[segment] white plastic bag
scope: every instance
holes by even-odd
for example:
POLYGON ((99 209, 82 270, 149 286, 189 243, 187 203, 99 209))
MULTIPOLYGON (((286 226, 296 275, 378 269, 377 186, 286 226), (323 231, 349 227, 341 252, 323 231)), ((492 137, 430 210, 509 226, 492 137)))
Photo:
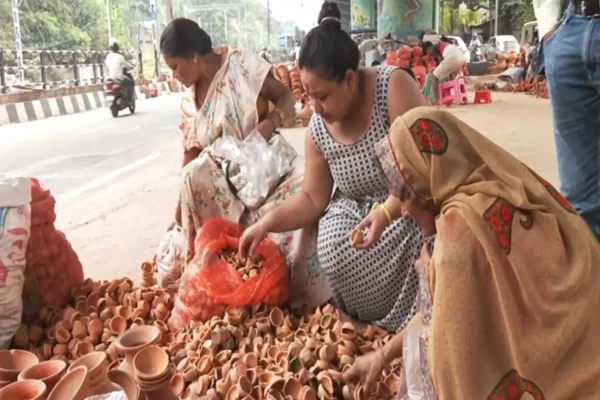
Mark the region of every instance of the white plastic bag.
POLYGON ((26 252, 30 231, 31 218, 30 213, 31 191, 29 178, 2 178, 0 182, 0 349, 7 349, 13 337, 21 323, 23 307, 22 294, 24 282, 24 273, 26 265, 26 252))
POLYGON ((420 318, 409 325, 406 329, 403 340, 403 360, 404 376, 406 380, 406 391, 401 398, 404 400, 420 400, 424 398, 424 388, 422 380, 421 357, 421 349, 420 340, 424 327, 423 321, 420 318))
POLYGON ((127 396, 125 391, 121 390, 117 391, 116 391, 106 394, 100 395, 96 395, 88 397, 84 400, 129 400, 127 396))
POLYGON ((168 290, 172 289, 177 290, 188 251, 188 241, 180 226, 176 226, 165 235, 158 246, 156 257, 157 269, 158 285, 168 290))
POLYGON ((218 145, 218 153, 226 159, 235 164, 233 169, 235 174, 235 166, 239 166, 239 172, 238 176, 242 178, 244 182, 237 181, 233 183, 237 190, 251 192, 239 197, 248 207, 252 208, 268 197, 273 188, 275 188, 283 176, 290 172, 292 163, 297 154, 294 149, 279 135, 275 135, 268 143, 258 131, 253 131, 242 141, 230 136, 223 136, 218 145))

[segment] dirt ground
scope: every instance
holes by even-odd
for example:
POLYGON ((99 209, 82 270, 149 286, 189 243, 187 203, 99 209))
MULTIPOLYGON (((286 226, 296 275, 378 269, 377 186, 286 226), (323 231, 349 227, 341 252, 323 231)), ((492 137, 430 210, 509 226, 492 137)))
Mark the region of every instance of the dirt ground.
MULTIPOLYGON (((172 220, 178 185, 178 146, 173 146, 173 159, 150 166, 146 172, 154 177, 152 185, 138 186, 126 180, 113 184, 110 190, 114 205, 110 213, 90 218, 95 206, 94 202, 107 200, 91 200, 68 211, 68 216, 63 217, 62 225, 84 265, 86 276, 96 279, 109 279, 127 275, 137 281, 140 277, 140 263, 153 257, 158 242, 172 220), (88 218, 85 224, 78 222, 78 218, 83 218, 84 212, 88 218)), ((524 94, 493 93, 493 104, 451 106, 451 111, 491 139, 511 152, 551 182, 557 185, 558 181, 550 105, 548 100, 535 99, 524 94)), ((288 129, 284 134, 299 151, 303 153, 304 128, 288 129)))

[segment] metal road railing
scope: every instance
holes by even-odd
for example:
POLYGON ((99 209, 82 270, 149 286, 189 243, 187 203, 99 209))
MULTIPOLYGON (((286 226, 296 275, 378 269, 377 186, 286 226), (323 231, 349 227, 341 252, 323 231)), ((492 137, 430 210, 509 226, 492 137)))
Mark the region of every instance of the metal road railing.
MULTIPOLYGON (((67 50, 23 50, 23 67, 19 68, 16 61, 16 50, 0 49, 0 93, 7 93, 15 89, 25 90, 29 89, 36 90, 44 90, 60 86, 81 86, 100 83, 104 81, 105 73, 104 61, 108 52, 67 50), (20 70, 24 73, 24 81, 19 81, 20 70)), ((142 73, 143 65, 142 50, 135 52, 123 52, 125 58, 137 65, 138 72, 142 73)))

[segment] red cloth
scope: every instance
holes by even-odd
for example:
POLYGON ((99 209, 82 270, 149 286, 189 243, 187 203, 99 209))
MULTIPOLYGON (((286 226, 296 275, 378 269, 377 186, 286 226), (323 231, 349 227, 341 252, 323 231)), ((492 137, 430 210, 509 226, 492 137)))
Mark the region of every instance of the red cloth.
POLYGON ((440 45, 439 46, 441 55, 443 56, 443 53, 445 49, 449 44, 448 42, 440 42, 440 45))

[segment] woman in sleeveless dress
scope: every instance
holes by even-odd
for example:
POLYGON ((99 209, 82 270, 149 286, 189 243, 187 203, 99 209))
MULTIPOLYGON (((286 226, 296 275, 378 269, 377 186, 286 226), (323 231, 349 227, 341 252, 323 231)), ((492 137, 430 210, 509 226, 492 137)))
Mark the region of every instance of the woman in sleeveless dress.
MULTIPOLYGON (((385 137, 392 121, 410 109, 426 104, 416 82, 407 71, 387 66, 372 68, 358 68, 360 55, 357 45, 340 27, 339 19, 325 15, 320 25, 309 32, 302 44, 299 61, 302 80, 307 92, 311 95, 314 114, 305 140, 306 168, 302 190, 287 201, 267 214, 245 232, 241 242, 241 253, 251 252, 268 233, 294 230, 319 220, 318 245, 318 257, 328 279, 334 303, 344 312, 363 321, 373 322, 393 332, 405 326, 415 312, 418 287, 418 279, 413 266, 426 239, 411 219, 400 219, 390 224, 382 238, 366 252, 351 247, 350 232, 372 209, 387 199, 387 184, 385 176, 376 159, 374 144, 385 137)), ((325 1, 323 8, 326 14, 335 16, 336 6, 325 1)))

